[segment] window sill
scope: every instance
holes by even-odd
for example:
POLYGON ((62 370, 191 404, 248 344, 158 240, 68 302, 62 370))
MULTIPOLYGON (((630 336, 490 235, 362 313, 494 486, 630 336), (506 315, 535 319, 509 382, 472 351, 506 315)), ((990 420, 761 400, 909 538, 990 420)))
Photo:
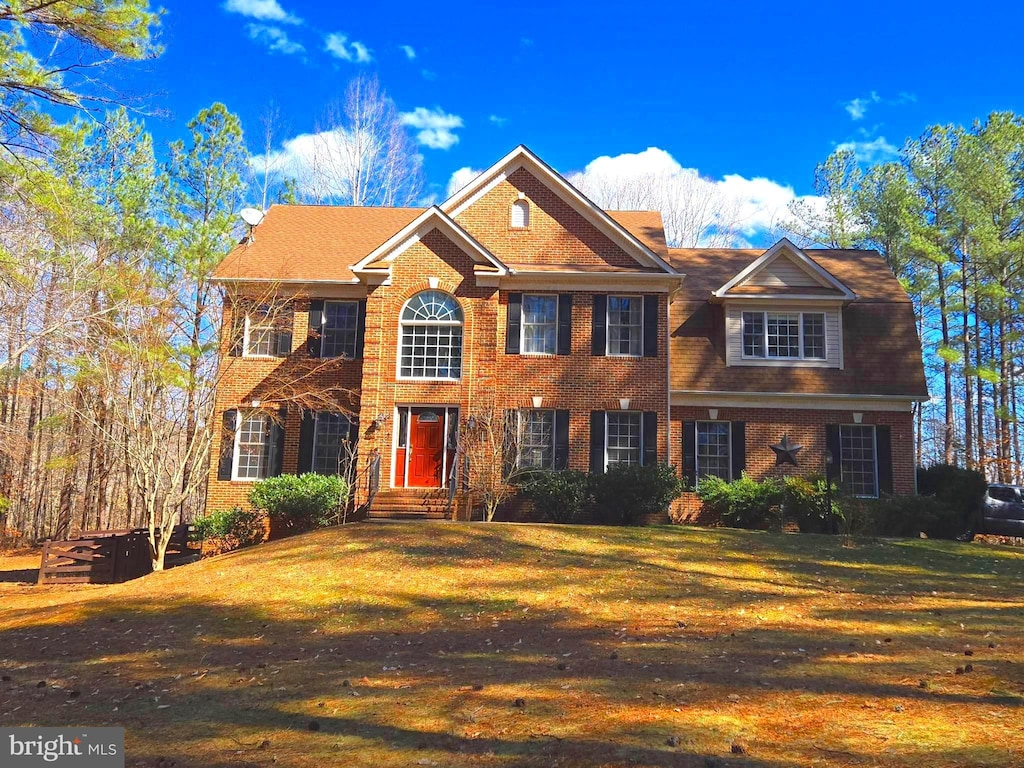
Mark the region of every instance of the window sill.
POLYGON ((404 382, 421 382, 440 383, 461 384, 461 377, 457 379, 449 378, 438 378, 416 377, 411 377, 397 376, 395 381, 404 382))
POLYGON ((614 353, 606 352, 605 357, 613 358, 626 359, 638 359, 636 360, 644 359, 645 356, 641 354, 630 354, 614 353))
POLYGON ((240 357, 243 359, 266 360, 271 360, 284 359, 283 357, 271 354, 257 354, 243 353, 240 357))

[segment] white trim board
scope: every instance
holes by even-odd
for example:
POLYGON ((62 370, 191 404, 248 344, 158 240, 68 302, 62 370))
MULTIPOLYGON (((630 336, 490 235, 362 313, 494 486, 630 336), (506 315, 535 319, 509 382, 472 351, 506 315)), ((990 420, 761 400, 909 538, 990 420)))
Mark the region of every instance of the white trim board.
POLYGON ((733 407, 737 408, 811 410, 833 410, 911 412, 915 402, 928 399, 914 396, 862 395, 811 393, 769 393, 672 390, 670 399, 673 407, 684 406, 722 408, 733 407))

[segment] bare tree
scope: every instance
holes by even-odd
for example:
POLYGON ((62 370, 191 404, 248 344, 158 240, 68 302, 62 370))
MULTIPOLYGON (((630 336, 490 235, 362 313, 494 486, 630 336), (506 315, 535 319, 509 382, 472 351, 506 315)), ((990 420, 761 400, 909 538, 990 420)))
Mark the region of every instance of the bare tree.
POLYGON ((680 168, 655 172, 643 172, 627 176, 590 171, 568 175, 566 179, 598 205, 607 210, 654 210, 662 213, 668 245, 675 247, 728 247, 737 245, 742 225, 742 201, 728 194, 713 180, 700 176, 696 170, 680 168))
POLYGON ((375 77, 360 76, 349 83, 343 102, 330 104, 317 127, 305 175, 297 180, 304 194, 317 203, 329 202, 357 206, 407 206, 418 200, 423 188, 422 159, 401 120, 395 104, 381 88, 375 77))
POLYGON ((518 482, 528 475, 530 470, 520 465, 519 458, 522 441, 522 431, 516 410, 503 411, 486 405, 472 412, 464 425, 460 439, 462 451, 469 461, 468 491, 473 500, 480 503, 485 521, 492 522, 498 510, 518 493, 518 482))

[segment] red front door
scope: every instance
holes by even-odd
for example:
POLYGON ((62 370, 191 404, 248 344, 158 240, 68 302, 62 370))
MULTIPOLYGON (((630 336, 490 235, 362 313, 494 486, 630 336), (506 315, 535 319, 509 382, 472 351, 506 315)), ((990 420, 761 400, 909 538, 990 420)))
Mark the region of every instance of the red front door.
POLYGON ((442 483, 444 456, 444 439, 445 409, 411 408, 409 447, 409 468, 407 485, 413 487, 440 487, 442 483))

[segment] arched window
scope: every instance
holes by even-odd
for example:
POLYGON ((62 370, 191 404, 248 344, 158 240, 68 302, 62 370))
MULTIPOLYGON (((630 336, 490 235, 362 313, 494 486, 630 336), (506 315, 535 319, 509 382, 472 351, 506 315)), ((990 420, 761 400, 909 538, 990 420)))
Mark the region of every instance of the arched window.
POLYGON ((461 377, 463 314, 458 302, 451 296, 440 291, 428 290, 413 296, 404 307, 400 320, 400 348, 399 377, 406 378, 457 380, 461 377))
POLYGON ((530 212, 528 200, 517 200, 512 204, 511 213, 511 228, 527 228, 529 225, 530 212))

